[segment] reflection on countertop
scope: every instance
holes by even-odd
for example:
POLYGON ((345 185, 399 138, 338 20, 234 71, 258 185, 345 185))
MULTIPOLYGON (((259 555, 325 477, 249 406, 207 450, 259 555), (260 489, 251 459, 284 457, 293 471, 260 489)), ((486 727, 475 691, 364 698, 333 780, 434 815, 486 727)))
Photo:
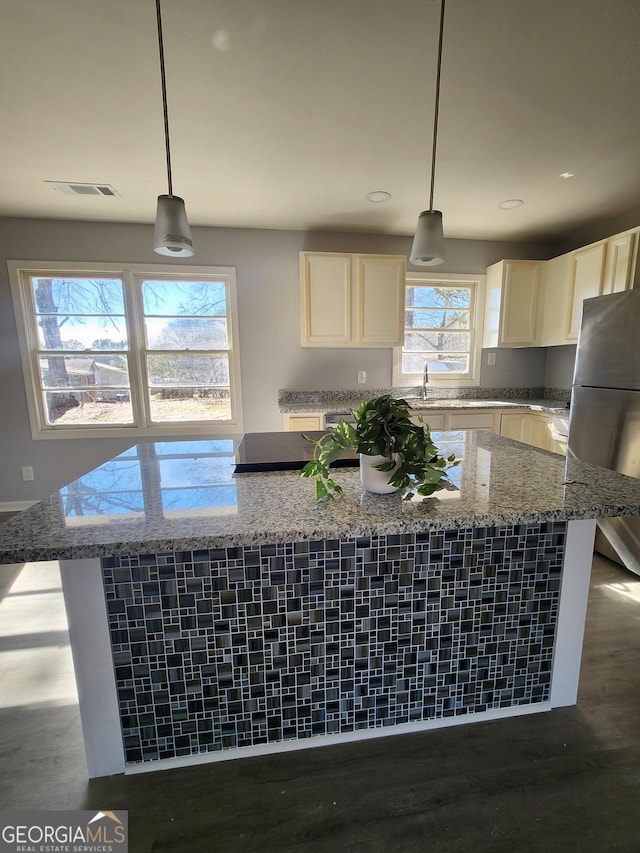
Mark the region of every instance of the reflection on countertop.
POLYGON ((60 558, 69 559, 117 554, 153 553, 271 543, 421 532, 428 530, 640 514, 640 481, 484 432, 456 431, 433 434, 441 449, 455 453, 463 462, 454 472, 455 496, 437 494, 424 500, 403 502, 399 495, 363 495, 357 470, 345 468, 335 472, 345 494, 337 500, 316 503, 314 484, 299 477, 297 471, 233 474, 236 440, 156 442, 137 445, 0 526, 0 564, 60 558))

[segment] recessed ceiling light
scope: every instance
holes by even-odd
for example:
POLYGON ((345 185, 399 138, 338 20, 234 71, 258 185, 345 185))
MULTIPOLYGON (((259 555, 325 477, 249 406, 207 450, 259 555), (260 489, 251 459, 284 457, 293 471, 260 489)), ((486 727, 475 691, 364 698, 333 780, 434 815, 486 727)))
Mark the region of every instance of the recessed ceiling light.
POLYGON ((524 200, 515 198, 513 199, 508 199, 501 202, 497 205, 499 209, 508 210, 518 208, 524 205, 524 200))
POLYGON ((391 198, 391 194, 386 191, 373 191, 368 193, 365 197, 369 202, 376 203, 381 203, 386 201, 391 198))
POLYGON ((575 173, 568 172, 564 172, 559 174, 559 177, 563 179, 567 179, 571 178, 575 176, 575 173))

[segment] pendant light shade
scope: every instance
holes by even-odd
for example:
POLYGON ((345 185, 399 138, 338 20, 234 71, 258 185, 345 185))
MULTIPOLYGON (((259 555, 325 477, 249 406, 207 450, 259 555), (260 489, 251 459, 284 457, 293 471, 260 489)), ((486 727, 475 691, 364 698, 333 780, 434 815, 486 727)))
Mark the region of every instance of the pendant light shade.
POLYGON ((155 0, 157 21, 158 42, 161 78, 167 175, 168 183, 168 194, 158 196, 157 203, 154 240, 154 251, 159 254, 174 257, 191 257, 194 253, 190 230, 187 218, 184 200, 177 196, 173 195, 167 99, 162 24, 160 0, 155 0))
POLYGON ((433 266, 443 263, 445 258, 442 212, 433 209, 439 109, 443 35, 444 28, 445 0, 441 0, 441 8, 438 49, 432 151, 430 188, 429 209, 420 213, 415 234, 410 256, 410 262, 415 265, 424 266, 433 266))
POLYGON ((444 262, 444 244, 442 212, 435 210, 422 211, 418 220, 410 256, 410 262, 415 265, 434 266, 444 262))
POLYGON ((157 201, 154 242, 154 251, 159 254, 175 257, 189 257, 194 255, 190 230, 187 218, 184 200, 177 196, 159 195, 157 201))

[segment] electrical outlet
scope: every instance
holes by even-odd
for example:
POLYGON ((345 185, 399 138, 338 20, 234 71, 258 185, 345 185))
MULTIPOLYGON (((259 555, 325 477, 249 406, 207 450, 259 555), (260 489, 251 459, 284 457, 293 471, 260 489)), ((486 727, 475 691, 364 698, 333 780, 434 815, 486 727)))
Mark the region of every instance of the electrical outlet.
POLYGON ((22 469, 22 475, 23 481, 34 481, 34 472, 32 466, 23 466, 22 469))
POLYGON ((357 378, 358 384, 366 384, 367 380, 367 378, 366 371, 360 370, 357 374, 357 378))
POLYGON ((494 352, 489 352, 487 355, 487 365, 492 366, 496 365, 496 353, 494 352))

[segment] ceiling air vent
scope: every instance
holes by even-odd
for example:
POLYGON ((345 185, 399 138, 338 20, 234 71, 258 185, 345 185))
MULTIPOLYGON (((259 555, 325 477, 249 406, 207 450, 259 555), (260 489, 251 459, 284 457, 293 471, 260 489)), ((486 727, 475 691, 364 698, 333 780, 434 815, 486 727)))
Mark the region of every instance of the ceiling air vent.
POLYGON ((45 181, 45 183, 49 185, 56 191, 66 195, 99 196, 119 196, 120 194, 114 187, 108 184, 67 182, 45 181))

